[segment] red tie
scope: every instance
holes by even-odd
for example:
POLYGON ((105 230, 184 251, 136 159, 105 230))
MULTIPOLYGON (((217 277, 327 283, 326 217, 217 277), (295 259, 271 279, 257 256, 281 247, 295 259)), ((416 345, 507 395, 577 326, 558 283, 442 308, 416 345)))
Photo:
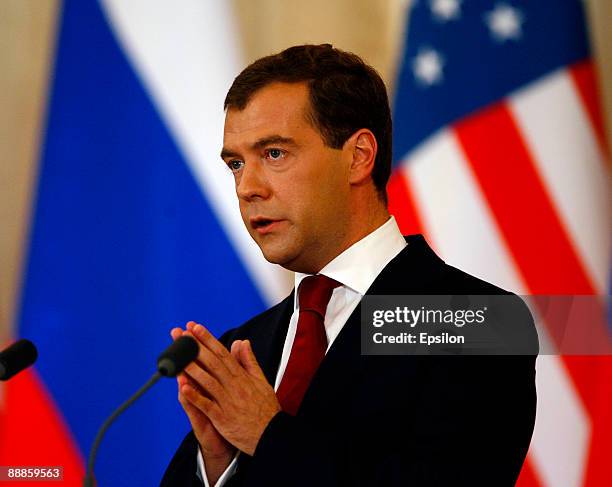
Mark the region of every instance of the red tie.
POLYGON ((324 326, 325 313, 334 288, 341 285, 334 280, 322 275, 304 277, 298 289, 299 315, 296 333, 288 363, 279 387, 276 393, 283 411, 295 415, 314 374, 324 357, 327 347, 327 339, 324 326))

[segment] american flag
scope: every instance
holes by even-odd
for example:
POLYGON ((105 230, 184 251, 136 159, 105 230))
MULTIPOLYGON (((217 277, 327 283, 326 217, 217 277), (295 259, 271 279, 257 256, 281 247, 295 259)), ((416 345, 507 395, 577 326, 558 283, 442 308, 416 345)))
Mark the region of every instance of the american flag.
MULTIPOLYGON (((417 0, 409 3, 409 22, 396 93, 394 112, 394 171, 389 186, 390 205, 404 233, 422 232, 446 262, 521 295, 609 295, 611 255, 610 168, 583 5, 579 0, 500 1, 472 0, 417 0)), ((612 356, 539 356, 537 363, 538 403, 536 425, 529 453, 518 486, 608 486, 612 475, 612 356)), ((604 324, 605 339, 610 339, 612 329, 604 324)))

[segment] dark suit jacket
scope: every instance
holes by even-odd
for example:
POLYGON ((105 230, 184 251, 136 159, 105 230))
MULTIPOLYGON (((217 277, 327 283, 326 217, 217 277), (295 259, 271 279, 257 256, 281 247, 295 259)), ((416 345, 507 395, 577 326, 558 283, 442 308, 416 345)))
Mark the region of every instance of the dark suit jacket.
MULTIPOLYGON (((535 380, 535 356, 362 356, 360 352, 360 310, 359 306, 342 329, 316 373, 295 418, 281 411, 268 424, 252 457, 241 454, 236 473, 228 483, 232 486, 394 486, 465 485, 507 486, 514 485, 527 451, 534 425, 536 401, 535 380)), ((405 237, 409 244, 377 277, 366 294, 510 294, 446 264, 428 246, 421 235, 405 237)), ((293 306, 293 293, 280 303, 223 336, 222 340, 227 346, 235 339, 250 339, 256 356, 270 383, 274 383, 293 306)), ((201 485, 195 474, 197 444, 193 433, 189 433, 174 456, 161 483, 163 487, 201 485)))

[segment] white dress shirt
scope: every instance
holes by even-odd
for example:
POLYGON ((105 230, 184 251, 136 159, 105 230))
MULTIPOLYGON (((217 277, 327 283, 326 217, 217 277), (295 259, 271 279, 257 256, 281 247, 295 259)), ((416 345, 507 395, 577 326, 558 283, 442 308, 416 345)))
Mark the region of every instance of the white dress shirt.
MULTIPOLYGON (((386 265, 402 251, 407 244, 401 233, 392 215, 384 224, 351 246, 327 264, 319 273, 335 280, 342 285, 334 289, 326 311, 324 322, 328 343, 327 352, 370 286, 386 265)), ((274 389, 278 390, 288 362, 296 332, 299 313, 299 304, 296 291, 294 295, 294 309, 291 317, 275 382, 274 389)), ((213 487, 222 487, 234 473, 237 465, 238 453, 213 487)), ((198 450, 197 462, 198 466, 198 475, 206 487, 210 487, 206 476, 202 452, 198 450)), ((299 283, 309 275, 297 272, 295 276, 295 290, 299 289, 299 283)))

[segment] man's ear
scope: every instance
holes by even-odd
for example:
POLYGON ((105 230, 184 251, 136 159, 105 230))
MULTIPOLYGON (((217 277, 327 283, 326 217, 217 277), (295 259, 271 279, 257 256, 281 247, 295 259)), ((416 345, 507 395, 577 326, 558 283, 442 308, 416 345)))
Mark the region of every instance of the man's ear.
POLYGON ((373 133, 368 129, 358 129, 350 138, 352 149, 352 160, 349 175, 349 182, 352 184, 360 184, 370 178, 373 170, 377 152, 377 142, 373 133))

